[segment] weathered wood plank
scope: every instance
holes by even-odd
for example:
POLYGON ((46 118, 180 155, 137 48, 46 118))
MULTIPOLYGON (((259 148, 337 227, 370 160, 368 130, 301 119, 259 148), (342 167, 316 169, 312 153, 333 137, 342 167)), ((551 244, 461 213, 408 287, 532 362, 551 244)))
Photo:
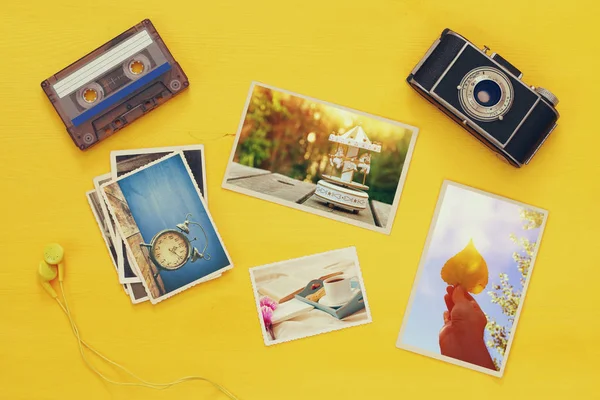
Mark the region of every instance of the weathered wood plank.
MULTIPOLYGON (((377 226, 370 206, 357 214, 341 209, 337 207, 331 208, 313 194, 317 185, 311 183, 299 181, 280 174, 252 168, 234 163, 234 168, 232 163, 232 169, 238 178, 228 180, 227 183, 249 190, 259 193, 302 204, 308 207, 316 209, 372 225, 377 226), (254 173, 254 176, 244 177, 242 173, 254 173)), ((234 175, 230 172, 229 176, 234 175)))
POLYGON ((126 200, 117 182, 115 182, 104 187, 104 191, 109 204, 111 206, 114 215, 123 232, 123 234, 126 238, 139 232, 137 225, 134 220, 126 200))
POLYGON ((336 207, 331 209, 325 202, 313 195, 303 203, 303 205, 323 211, 328 212, 343 217, 358 221, 375 226, 373 216, 370 207, 368 207, 357 214, 336 207))
POLYGON ((159 297, 165 293, 164 284, 160 275, 154 276, 158 272, 156 267, 148 257, 145 251, 141 249, 140 244, 144 242, 142 236, 132 215, 127 202, 117 182, 105 186, 104 190, 110 206, 117 221, 120 226, 124 236, 123 240, 127 241, 130 248, 144 280, 154 298, 159 297))
POLYGON ((157 160, 171 153, 172 152, 162 152, 158 153, 152 153, 137 155, 132 157, 124 158, 126 157, 117 158, 117 175, 120 176, 126 173, 128 173, 148 164, 153 161, 157 160))
POLYGON ((270 171, 251 167, 243 165, 238 163, 232 162, 229 168, 227 178, 228 181, 237 179, 250 177, 259 175, 270 174, 270 171))
POLYGON ((310 183, 299 181, 277 173, 273 174, 269 173, 247 178, 231 180, 227 183, 263 194, 276 197, 288 201, 297 202, 314 192, 316 185, 310 183))
POLYGON ((156 298, 166 293, 165 292, 164 284, 158 272, 157 268, 149 258, 147 255, 147 250, 141 248, 140 244, 145 242, 139 232, 132 236, 131 236, 126 239, 131 249, 136 262, 140 269, 144 280, 149 288, 152 296, 156 298))
POLYGON ((387 227, 388 222, 392 207, 391 205, 374 200, 372 200, 371 205, 376 223, 378 220, 380 227, 387 227))

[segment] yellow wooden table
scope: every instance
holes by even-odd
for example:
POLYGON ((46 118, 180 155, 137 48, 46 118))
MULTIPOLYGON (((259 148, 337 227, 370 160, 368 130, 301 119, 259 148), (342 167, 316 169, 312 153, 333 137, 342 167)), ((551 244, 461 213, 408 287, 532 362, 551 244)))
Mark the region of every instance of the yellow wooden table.
POLYGON ((84 366, 64 315, 36 282, 36 268, 44 244, 54 240, 64 244, 67 260, 67 292, 84 338, 109 356, 152 381, 168 381, 184 375, 204 375, 222 383, 242 399, 415 399, 598 398, 600 324, 597 287, 600 276, 598 245, 600 174, 598 16, 600 8, 595 1, 384 1, 151 1, 31 1, 5 1, 0 9, 0 77, 1 243, 3 259, 0 276, 0 399, 223 399, 222 395, 205 383, 189 383, 161 392, 140 388, 113 387, 101 381, 84 366), (417 126, 421 129, 391 236, 380 234, 220 189, 232 142, 252 79, 417 126), (550 210, 550 216, 504 378, 500 380, 394 348, 442 180, 450 179, 550 210), (158 305, 131 305, 119 284, 85 197, 95 176, 108 172, 110 150, 201 143, 206 145, 209 202, 214 217, 236 267, 216 281, 203 284, 158 305), (561 99, 559 126, 529 166, 518 171, 504 163, 410 89, 403 80, 443 28, 450 27, 480 45, 486 44, 523 70, 526 83, 547 87, 561 99), (191 90, 85 153, 75 147, 39 86, 41 81, 145 17, 150 17, 191 80, 191 90), (261 337, 248 271, 251 266, 357 244, 374 323, 267 348, 261 337))

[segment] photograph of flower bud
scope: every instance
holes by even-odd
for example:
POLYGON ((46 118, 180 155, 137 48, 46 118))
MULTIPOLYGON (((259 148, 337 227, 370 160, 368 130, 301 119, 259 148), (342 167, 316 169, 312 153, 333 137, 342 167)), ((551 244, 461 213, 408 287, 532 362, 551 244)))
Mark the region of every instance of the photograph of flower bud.
POLYGON ((444 181, 397 342, 397 347, 499 377, 503 374, 547 218, 547 211, 452 182, 444 181))
POLYGON ((416 127, 257 83, 252 83, 223 182, 223 188, 383 233, 390 233, 418 132, 416 127))

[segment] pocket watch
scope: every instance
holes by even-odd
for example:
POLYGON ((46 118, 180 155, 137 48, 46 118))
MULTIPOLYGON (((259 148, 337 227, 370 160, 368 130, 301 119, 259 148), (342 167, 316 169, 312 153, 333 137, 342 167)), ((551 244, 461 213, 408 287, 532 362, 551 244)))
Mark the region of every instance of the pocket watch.
POLYGON ((168 229, 162 230, 155 234, 150 243, 140 243, 140 247, 148 249, 150 260, 160 269, 170 271, 179 269, 190 260, 194 262, 199 259, 210 260, 210 255, 206 252, 208 245, 208 238, 204 229, 199 223, 190 220, 191 214, 188 213, 183 223, 176 225, 176 229, 168 229), (191 244, 198 238, 189 239, 190 230, 189 225, 199 226, 205 238, 205 243, 202 253, 191 244))

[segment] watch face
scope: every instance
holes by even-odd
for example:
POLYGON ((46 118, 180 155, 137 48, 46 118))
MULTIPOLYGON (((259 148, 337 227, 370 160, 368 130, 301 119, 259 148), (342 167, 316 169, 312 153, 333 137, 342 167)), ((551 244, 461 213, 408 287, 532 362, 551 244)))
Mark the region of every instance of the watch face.
POLYGON ((183 235, 183 234, 176 231, 165 231, 156 238, 153 244, 152 251, 155 259, 162 268, 170 270, 178 269, 186 263, 188 258, 190 247, 189 241, 183 235))

